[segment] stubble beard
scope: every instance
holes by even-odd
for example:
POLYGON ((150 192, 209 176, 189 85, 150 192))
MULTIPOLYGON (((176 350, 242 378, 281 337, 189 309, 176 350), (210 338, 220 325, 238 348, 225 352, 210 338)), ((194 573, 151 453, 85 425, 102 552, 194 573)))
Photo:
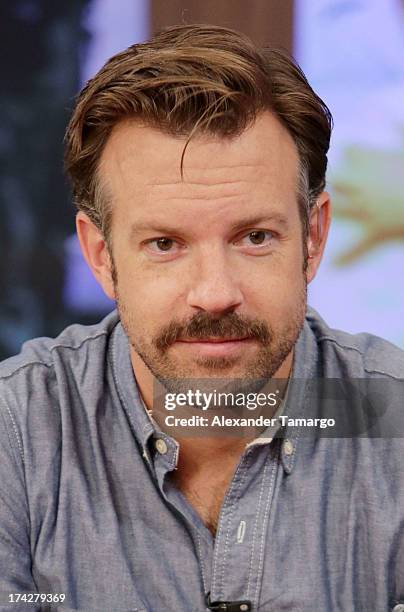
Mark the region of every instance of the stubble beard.
POLYGON ((198 313, 188 321, 172 321, 166 325, 149 341, 142 333, 141 323, 122 300, 116 282, 115 289, 117 300, 117 306, 122 324, 130 344, 155 378, 171 393, 185 392, 203 379, 233 379, 233 384, 225 385, 244 392, 257 392, 274 376, 290 353, 296 343, 304 323, 307 304, 307 285, 305 276, 294 313, 277 333, 266 321, 248 318, 234 313, 229 313, 219 317, 213 317, 207 313, 198 313), (193 365, 179 363, 170 353, 170 349, 178 338, 194 339, 210 337, 239 337, 244 335, 258 342, 258 353, 240 368, 240 357, 200 357, 194 360, 193 365))

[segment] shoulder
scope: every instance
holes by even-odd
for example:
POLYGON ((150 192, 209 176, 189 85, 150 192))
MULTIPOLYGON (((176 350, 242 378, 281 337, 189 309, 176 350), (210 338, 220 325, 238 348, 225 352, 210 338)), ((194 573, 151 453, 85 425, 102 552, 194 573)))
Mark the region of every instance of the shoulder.
POLYGON ((62 411, 71 410, 73 404, 87 406, 97 395, 102 397, 109 339, 119 319, 115 310, 98 324, 93 326, 73 325, 68 327, 56 338, 38 338, 27 342, 23 345, 21 353, 0 363, 0 434, 6 435, 13 441, 22 456, 22 448, 27 449, 35 432, 45 432, 50 435, 58 429, 62 411))
POLYGON ((34 369, 37 375, 40 371, 50 374, 59 361, 73 362, 85 354, 95 346, 101 346, 105 344, 108 337, 118 321, 118 316, 115 310, 107 316, 98 324, 90 326, 75 324, 68 327, 56 338, 42 337, 27 341, 23 345, 20 353, 0 363, 0 382, 9 381, 11 382, 20 376, 29 376, 34 369))
POLYGON ((369 376, 386 376, 391 378, 404 379, 404 350, 384 339, 368 333, 351 334, 340 330, 330 328, 314 309, 308 307, 306 320, 315 338, 323 366, 330 376, 337 376, 341 375, 361 378, 369 376))

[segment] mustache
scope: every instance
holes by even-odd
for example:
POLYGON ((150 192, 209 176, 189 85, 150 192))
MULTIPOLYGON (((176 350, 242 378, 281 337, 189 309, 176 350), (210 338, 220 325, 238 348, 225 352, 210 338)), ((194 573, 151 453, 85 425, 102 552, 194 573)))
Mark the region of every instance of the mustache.
POLYGON ((220 317, 213 317, 207 313, 196 313, 189 321, 181 323, 173 321, 163 328, 154 341, 156 348, 163 352, 178 340, 195 340, 208 338, 224 338, 228 340, 235 338, 245 338, 254 339, 264 345, 268 345, 273 337, 267 323, 258 319, 252 319, 244 315, 240 315, 233 312, 224 314, 220 317))

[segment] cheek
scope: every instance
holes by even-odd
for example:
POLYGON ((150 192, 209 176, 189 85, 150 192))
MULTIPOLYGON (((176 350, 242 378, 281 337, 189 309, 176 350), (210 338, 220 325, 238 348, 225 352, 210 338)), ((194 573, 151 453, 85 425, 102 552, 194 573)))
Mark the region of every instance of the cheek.
POLYGON ((243 275, 243 292, 248 308, 256 311, 256 315, 265 317, 265 313, 274 318, 276 324, 276 317, 293 313, 301 301, 305 286, 303 271, 303 258, 301 250, 293 247, 289 252, 272 256, 258 266, 251 265, 247 271, 249 273, 243 275))
POLYGON ((182 290, 178 276, 161 272, 156 267, 150 271, 146 268, 122 265, 118 270, 118 291, 120 304, 143 329, 151 330, 159 328, 171 320, 180 318, 178 314, 182 300, 182 290))

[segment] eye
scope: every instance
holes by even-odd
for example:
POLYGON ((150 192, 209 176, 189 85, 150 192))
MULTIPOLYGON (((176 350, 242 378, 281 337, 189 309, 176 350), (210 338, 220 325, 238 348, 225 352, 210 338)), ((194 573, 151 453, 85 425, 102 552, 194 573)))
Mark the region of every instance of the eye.
POLYGON ((264 243, 268 236, 269 232, 267 232, 263 230, 255 230, 257 231, 249 232, 248 236, 252 244, 256 245, 260 245, 264 243))
POLYGON ((143 247, 147 256, 151 258, 155 261, 162 261, 166 262, 175 259, 186 251, 186 246, 183 242, 168 236, 162 236, 150 239, 143 242, 143 247))
POLYGON ((263 246, 268 246, 271 242, 274 237, 273 232, 266 230, 253 230, 239 240, 239 244, 242 246, 254 246, 258 247, 263 246))
POLYGON ((147 243, 150 248, 155 252, 168 252, 172 250, 175 243, 173 239, 165 237, 161 237, 152 240, 147 243))

